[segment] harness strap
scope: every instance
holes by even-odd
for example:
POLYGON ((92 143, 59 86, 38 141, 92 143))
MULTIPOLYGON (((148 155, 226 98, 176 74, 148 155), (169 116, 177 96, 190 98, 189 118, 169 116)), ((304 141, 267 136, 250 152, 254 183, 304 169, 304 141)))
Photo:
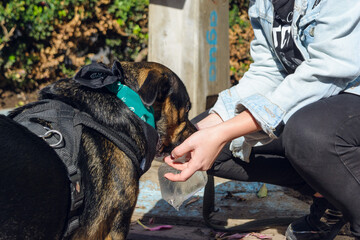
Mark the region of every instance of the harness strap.
MULTIPOLYGON (((69 136, 68 139, 54 148, 60 156, 64 156, 73 163, 70 164, 68 169, 69 173, 74 173, 77 165, 77 158, 81 134, 81 124, 97 131, 109 139, 129 156, 136 167, 139 174, 141 173, 140 168, 141 154, 134 140, 123 133, 119 132, 116 132, 109 128, 107 128, 93 120, 91 116, 83 112, 81 112, 60 101, 54 100, 39 100, 37 105, 34 106, 14 117, 14 120, 27 127, 34 133, 39 136, 43 135, 49 130, 34 120, 39 119, 52 123, 53 129, 61 130, 60 133, 66 132, 62 135, 69 136), (65 143, 66 142, 70 143, 64 149, 65 143), (74 133, 74 126, 78 131, 74 133), (70 147, 72 151, 66 151, 70 147), (74 135, 74 138, 69 137, 74 135), (69 158, 73 155, 72 159, 69 158)), ((55 135, 46 139, 48 144, 53 144, 58 143, 60 137, 55 135)))
POLYGON ((88 114, 81 112, 62 102, 55 100, 40 100, 40 101, 30 104, 27 109, 13 117, 13 119, 27 128, 36 135, 42 137, 55 151, 66 166, 70 183, 71 203, 66 230, 64 234, 64 238, 68 237, 80 226, 79 211, 83 205, 84 197, 84 188, 81 181, 81 172, 78 166, 78 151, 80 143, 83 125, 99 132, 111 141, 125 153, 131 160, 140 177, 142 173, 142 169, 140 168, 141 154, 134 141, 123 133, 113 131, 112 129, 106 128, 92 119, 88 114), (52 129, 43 126, 41 121, 51 123, 52 129))
POLYGON ((71 201, 66 230, 64 234, 65 238, 71 235, 71 234, 80 224, 78 210, 83 205, 84 195, 84 189, 81 180, 81 172, 77 164, 78 152, 82 129, 82 125, 74 125, 73 120, 76 111, 71 107, 61 102, 52 100, 42 100, 33 104, 27 109, 14 117, 13 119, 27 128, 35 134, 41 137, 52 147, 63 162, 67 169, 70 186, 71 201), (40 121, 45 121, 51 123, 52 129, 43 126, 40 121))
POLYGON ((84 201, 84 188, 82 183, 81 172, 78 166, 78 153, 83 125, 95 130, 110 140, 129 157, 134 165, 139 177, 150 167, 155 154, 158 137, 157 131, 149 125, 141 121, 147 143, 146 150, 146 155, 142 158, 141 153, 134 140, 122 132, 117 132, 110 128, 107 128, 93 120, 91 116, 72 107, 60 101, 54 100, 41 100, 27 105, 27 108, 18 114, 14 113, 11 117, 16 121, 27 128, 36 135, 43 138, 55 151, 60 158, 64 163, 67 169, 70 182, 71 203, 68 218, 66 230, 64 234, 64 238, 68 238, 80 225, 80 211, 84 201), (52 128, 44 126, 44 122, 50 123, 52 128))
POLYGON ((111 129, 107 128, 93 120, 88 114, 82 112, 78 112, 74 117, 74 124, 79 125, 81 124, 97 131, 106 137, 111 141, 118 147, 130 158, 132 162, 136 167, 137 172, 141 177, 141 171, 140 166, 139 159, 141 159, 141 154, 135 142, 131 138, 124 134, 120 132, 116 132, 111 129))

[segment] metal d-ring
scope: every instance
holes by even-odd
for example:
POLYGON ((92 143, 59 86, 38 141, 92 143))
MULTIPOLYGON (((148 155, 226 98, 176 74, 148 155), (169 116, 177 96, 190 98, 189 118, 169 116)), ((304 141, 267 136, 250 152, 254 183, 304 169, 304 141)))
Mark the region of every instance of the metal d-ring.
POLYGON ((53 147, 57 147, 58 146, 62 143, 63 139, 63 137, 61 133, 59 131, 47 128, 48 127, 45 127, 43 128, 48 131, 43 134, 44 135, 40 135, 38 136, 42 138, 46 141, 45 137, 46 138, 47 138, 54 134, 60 135, 59 136, 60 138, 58 142, 53 144, 49 144, 49 146, 53 147))

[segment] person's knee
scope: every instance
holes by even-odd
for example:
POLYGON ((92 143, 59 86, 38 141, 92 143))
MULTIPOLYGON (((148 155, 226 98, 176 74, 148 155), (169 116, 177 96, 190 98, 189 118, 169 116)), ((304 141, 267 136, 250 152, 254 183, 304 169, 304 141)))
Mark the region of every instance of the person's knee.
POLYGON ((312 163, 316 164, 316 155, 322 151, 328 148, 331 141, 327 135, 329 133, 324 130, 321 122, 318 117, 320 117, 309 113, 306 109, 302 109, 297 112, 290 118, 286 124, 282 135, 285 152, 286 155, 293 165, 302 165, 307 164, 307 160, 311 159, 312 163))
POLYGON ((282 136, 284 148, 287 153, 291 153, 300 149, 304 147, 308 144, 312 144, 311 143, 313 139, 312 134, 311 125, 309 121, 307 121, 307 118, 299 111, 294 114, 288 121, 285 126, 282 136))

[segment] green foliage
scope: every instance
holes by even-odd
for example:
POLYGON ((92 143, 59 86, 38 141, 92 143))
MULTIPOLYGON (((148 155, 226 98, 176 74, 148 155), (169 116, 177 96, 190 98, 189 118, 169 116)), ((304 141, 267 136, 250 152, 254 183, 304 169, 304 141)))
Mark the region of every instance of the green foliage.
POLYGON ((106 44, 111 49, 109 57, 124 60, 133 60, 140 51, 147 46, 148 35, 146 26, 147 22, 146 18, 148 9, 149 0, 38 0, 1 0, 0 5, 0 76, 1 86, 28 88, 36 87, 37 82, 48 81, 47 76, 66 77, 73 73, 78 66, 72 62, 66 60, 82 57, 88 61, 87 55, 96 53, 106 44), (79 46, 76 52, 59 47, 58 39, 63 39, 64 44, 69 46, 69 42, 79 46), (73 32, 61 28, 75 19, 76 15, 80 20, 82 26, 72 26, 73 32), (53 60, 52 66, 45 69, 39 66, 53 60), (121 27, 117 32, 112 24, 112 19, 121 27), (43 77, 35 73, 41 70, 47 72, 43 77), (60 58, 61 54, 69 56, 60 58), (118 34, 121 30, 125 34, 118 34), (31 78, 36 78, 35 83, 31 78), (101 24, 95 25, 102 20, 101 24), (90 33, 85 37, 86 32, 90 33), (108 20, 109 24, 105 26, 108 20), (81 34, 77 34, 80 30, 81 34))
POLYGON ((230 78, 232 84, 237 84, 244 74, 248 69, 252 61, 250 54, 250 42, 253 38, 253 33, 249 19, 247 13, 249 5, 249 0, 230 0, 229 11, 229 20, 230 48, 230 78))
MULTIPOLYGON (((77 69, 83 65, 89 63, 92 55, 96 55, 100 51, 105 51, 109 60, 117 59, 125 61, 134 61, 141 51, 147 48, 148 39, 147 22, 149 0, 1 0, 0 5, 0 87, 6 87, 28 89, 36 88, 40 83, 55 80, 59 78, 72 76, 77 69)), ((249 4, 249 0, 230 0, 229 8, 230 12, 229 20, 231 28, 238 25, 242 28, 249 28, 249 22, 244 18, 243 14, 249 4)), ((240 36, 237 44, 241 46, 248 41, 240 36)), ((232 67, 231 72, 238 71, 238 67, 232 67)), ((242 68, 248 65, 241 64, 242 68)))
MULTIPOLYGON (((146 48, 147 44, 148 36, 148 32, 143 29, 147 29, 147 11, 144 11, 149 4, 149 0, 114 0, 114 4, 111 5, 108 10, 109 13, 114 15, 118 24, 124 29, 128 37, 124 53, 113 48, 112 55, 119 59, 133 59, 137 56, 141 49, 146 48)), ((121 40, 115 37, 116 38, 108 38, 107 41, 108 46, 114 47, 115 46, 123 46, 121 40)))
POLYGON ((249 4, 249 0, 230 0, 229 3, 229 24, 231 29, 234 25, 238 25, 242 28, 249 28, 250 24, 248 20, 240 16, 246 15, 247 16, 248 15, 244 13, 247 11, 249 4))

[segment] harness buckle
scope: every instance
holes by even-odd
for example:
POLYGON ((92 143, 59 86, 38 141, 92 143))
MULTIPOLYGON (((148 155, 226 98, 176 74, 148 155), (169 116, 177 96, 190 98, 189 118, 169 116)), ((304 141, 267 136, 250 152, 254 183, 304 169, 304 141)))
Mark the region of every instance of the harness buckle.
POLYGON ((71 202, 70 211, 74 211, 80 207, 83 203, 84 194, 84 190, 81 181, 81 175, 80 170, 76 170, 71 173, 69 173, 69 178, 71 182, 70 184, 71 196, 71 202))

